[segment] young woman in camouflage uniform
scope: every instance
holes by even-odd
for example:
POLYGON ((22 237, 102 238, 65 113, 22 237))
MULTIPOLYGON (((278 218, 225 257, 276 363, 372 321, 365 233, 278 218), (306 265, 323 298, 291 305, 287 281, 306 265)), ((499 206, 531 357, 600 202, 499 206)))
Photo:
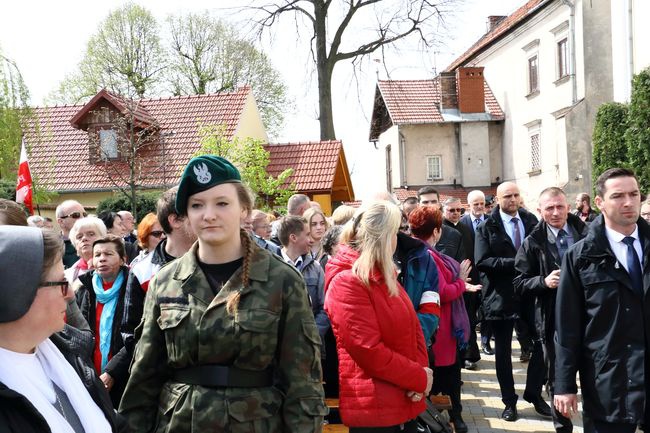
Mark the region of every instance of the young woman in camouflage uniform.
POLYGON ((120 409, 134 432, 320 432, 325 409, 321 382, 320 339, 310 307, 304 283, 299 273, 280 258, 258 247, 240 227, 240 222, 252 208, 252 203, 235 167, 223 158, 202 155, 190 161, 181 179, 176 204, 178 213, 188 218, 199 239, 188 253, 164 267, 151 281, 145 302, 143 321, 136 333, 141 335, 136 350, 130 378, 120 409))

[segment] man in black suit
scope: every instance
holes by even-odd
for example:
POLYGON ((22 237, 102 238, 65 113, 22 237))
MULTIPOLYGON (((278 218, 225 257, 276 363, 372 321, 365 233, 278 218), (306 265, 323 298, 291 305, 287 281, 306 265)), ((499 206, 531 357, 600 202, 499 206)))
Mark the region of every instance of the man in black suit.
MULTIPOLYGON (((467 258, 467 253, 464 247, 461 234, 457 231, 447 226, 443 225, 441 228, 441 236, 439 240, 436 244, 435 249, 440 252, 453 258, 460 263, 467 258)), ((436 206, 439 210, 441 207, 438 191, 431 186, 426 186, 418 190, 418 200, 420 205, 429 205, 436 206)))
MULTIPOLYGON (((515 256, 527 234, 531 232, 539 220, 533 215, 520 207, 520 194, 518 186, 511 182, 503 182, 497 189, 497 205, 487 219, 476 229, 475 254, 476 265, 481 274, 481 280, 483 287, 483 304, 485 319, 491 321, 495 339, 495 355, 497 378, 499 382, 503 402, 506 406, 501 417, 507 421, 514 421, 518 418, 516 405, 518 396, 515 391, 511 357, 513 328, 516 320, 520 315, 520 299, 514 293, 513 280, 516 276, 515 265, 515 256)), ((532 370, 543 364, 543 357, 541 353, 534 352, 527 374, 543 374, 543 370, 536 372, 532 370)), ((541 395, 541 390, 527 389, 523 395, 541 395)))
MULTIPOLYGON (((542 218, 540 222, 524 241, 516 256, 515 265, 518 274, 514 281, 515 291, 520 294, 528 294, 534 301, 534 331, 535 345, 542 345, 549 386, 552 398, 554 392, 555 374, 555 348, 554 344, 556 295, 560 277, 560 264, 569 247, 587 235, 587 228, 580 218, 569 213, 569 206, 565 193, 556 186, 544 189, 540 195, 538 211, 542 218)), ((573 429, 571 420, 553 410, 554 425, 556 433, 571 433, 573 429)), ((537 395, 524 395, 524 399, 541 405, 542 397, 537 395)), ((526 379, 535 380, 544 380, 537 375, 526 379)))
MULTIPOLYGON (((449 197, 444 201, 443 205, 444 225, 454 229, 460 233, 462 237, 463 247, 472 265, 472 268, 469 275, 472 284, 479 284, 479 274, 474 265, 474 230, 469 228, 460 222, 461 216, 464 209, 459 198, 449 197)), ((462 356, 465 368, 471 370, 476 369, 476 364, 480 359, 480 355, 477 343, 476 333, 475 329, 477 320, 477 310, 480 297, 478 292, 464 292, 463 297, 470 324, 470 332, 467 350, 462 352, 462 356)))
MULTIPOLYGON (((472 190, 467 197, 467 202, 469 206, 469 212, 467 212, 461 217, 460 222, 470 229, 472 240, 471 258, 474 265, 473 272, 475 274, 470 276, 475 284, 480 282, 478 271, 475 266, 474 255, 475 232, 479 225, 487 218, 485 210, 486 200, 484 193, 479 190, 472 190)), ((481 323, 481 351, 487 355, 495 355, 491 345, 492 332, 489 321, 484 320, 482 309, 479 302, 477 306, 477 318, 481 323)), ((483 294, 474 295, 480 300, 483 294)))

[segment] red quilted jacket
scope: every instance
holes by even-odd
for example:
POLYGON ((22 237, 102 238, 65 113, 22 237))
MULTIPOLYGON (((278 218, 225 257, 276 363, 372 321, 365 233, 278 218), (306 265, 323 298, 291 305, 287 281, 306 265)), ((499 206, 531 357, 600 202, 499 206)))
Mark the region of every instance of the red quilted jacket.
POLYGON ((398 296, 391 297, 381 275, 377 272, 371 279, 371 287, 367 288, 351 271, 352 265, 358 256, 357 252, 346 246, 342 246, 335 257, 329 260, 326 267, 325 298, 325 308, 329 316, 336 339, 339 362, 339 374, 340 384, 339 407, 343 423, 353 427, 374 427, 398 425, 414 418, 425 409, 424 401, 414 403, 405 395, 409 390, 423 392, 426 386, 426 375, 423 369, 428 363, 425 342, 413 305, 402 287, 398 296))

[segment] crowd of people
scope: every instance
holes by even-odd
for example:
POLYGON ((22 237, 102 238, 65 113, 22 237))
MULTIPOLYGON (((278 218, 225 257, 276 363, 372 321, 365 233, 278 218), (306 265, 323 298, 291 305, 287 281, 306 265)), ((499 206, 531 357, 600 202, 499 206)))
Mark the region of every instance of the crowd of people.
POLYGON ((576 372, 580 374, 586 432, 631 432, 647 424, 650 404, 646 404, 649 378, 650 302, 645 296, 650 284, 650 201, 643 201, 634 172, 610 168, 596 183, 595 212, 588 193, 577 195, 573 212, 564 190, 551 186, 540 193, 536 213, 526 209, 518 186, 512 182, 500 183, 493 198, 476 189, 467 196, 442 199, 434 187, 425 187, 399 204, 388 192, 379 193, 357 209, 342 204, 329 217, 305 194, 290 197, 285 215, 258 210, 237 169, 224 158, 207 155, 190 160, 177 186, 161 194, 155 211, 136 221, 128 210, 89 215, 81 203, 68 199, 56 208, 57 233, 43 217, 28 217, 17 203, 0 199, 0 427, 0 432, 216 431, 317 432, 327 420, 325 397, 339 398, 340 417, 352 432, 418 432, 417 418, 430 395, 442 394, 450 397, 449 418, 456 432, 469 431, 462 417, 462 369, 480 369, 481 354, 494 355, 505 421, 517 421, 517 396, 512 367, 513 331, 521 344, 521 360, 528 362, 524 396, 540 416, 552 418, 555 432, 573 432, 571 418, 577 411, 576 372), (546 384, 553 400, 550 406, 541 395, 546 384))

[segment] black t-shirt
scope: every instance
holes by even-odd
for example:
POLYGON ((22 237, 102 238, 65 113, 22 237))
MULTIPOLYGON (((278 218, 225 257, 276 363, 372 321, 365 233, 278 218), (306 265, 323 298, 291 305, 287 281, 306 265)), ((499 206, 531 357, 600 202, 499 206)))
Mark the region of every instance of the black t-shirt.
POLYGON ((208 264, 198 261, 199 267, 202 269, 206 276, 209 284, 214 294, 216 295, 231 277, 243 264, 243 257, 234 261, 221 264, 208 264))

